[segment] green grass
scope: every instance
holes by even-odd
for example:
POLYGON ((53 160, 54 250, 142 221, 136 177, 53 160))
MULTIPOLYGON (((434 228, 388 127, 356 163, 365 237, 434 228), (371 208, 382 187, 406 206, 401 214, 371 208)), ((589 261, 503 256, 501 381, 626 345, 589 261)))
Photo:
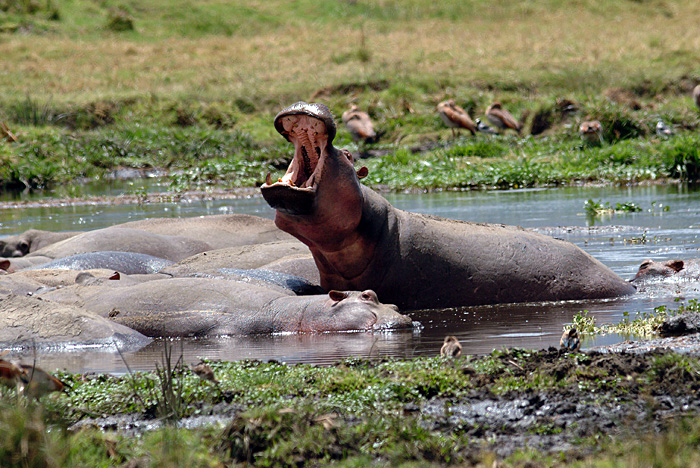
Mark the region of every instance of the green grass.
MULTIPOLYGON (((653 396, 672 382, 668 395, 687 396, 696 389, 700 364, 697 357, 668 353, 617 361, 607 356, 508 349, 480 357, 465 357, 454 361, 437 358, 373 361, 349 359, 328 367, 257 362, 209 362, 221 383, 213 384, 176 365, 165 356, 160 371, 123 376, 60 374, 73 388, 69 393, 45 396, 38 402, 23 400, 11 390, 3 390, 0 407, 0 465, 9 467, 84 466, 119 466, 142 458, 153 466, 179 467, 258 466, 460 466, 480 463, 490 467, 495 457, 475 436, 498 428, 465 423, 449 423, 443 414, 417 411, 425 405, 439 408, 474 403, 474 398, 531 399, 541 395, 561 395, 574 401, 592 398, 596 407, 628 405, 637 397, 663 412, 653 396), (67 430, 69 425, 87 416, 104 416, 134 413, 166 419, 168 415, 152 407, 163 404, 161 396, 169 393, 167 379, 184 410, 179 416, 206 415, 223 408, 230 416, 215 424, 186 430, 169 424, 137 434, 86 425, 78 430, 67 430), (632 366, 621 372, 619 365, 632 366)), ((681 460, 693 461, 700 435, 698 417, 679 417, 666 423, 659 434, 648 434, 631 427, 613 436, 600 434, 582 438, 569 451, 548 455, 522 450, 500 462, 507 466, 627 466, 645 460, 648 466, 682 466, 681 460)), ((528 429, 530 435, 549 436, 577 429, 543 422, 528 429)), ((515 428, 497 429, 509 434, 515 428)))
MULTIPOLYGON (((396 190, 558 185, 591 181, 615 184, 670 178, 693 181, 700 178, 699 114, 688 94, 700 80, 700 48, 692 31, 700 19, 700 5, 690 1, 644 2, 587 0, 574 3, 552 0, 525 3, 450 0, 433 4, 415 1, 350 1, 246 2, 160 0, 153 2, 72 0, 68 1, 6 0, 0 3, 0 32, 4 57, 0 87, 0 117, 19 138, 19 143, 0 145, 0 185, 18 189, 51 186, 81 177, 98 178, 115 166, 164 168, 173 172, 173 187, 178 190, 207 185, 230 187, 258 185, 266 173, 282 166, 290 151, 270 124, 279 109, 299 99, 323 101, 339 116, 353 101, 369 111, 383 137, 373 148, 388 150, 389 155, 369 161, 370 184, 396 190), (434 111, 437 102, 450 96, 477 118, 493 100, 499 100, 525 123, 527 138, 464 136, 454 141, 434 111), (576 132, 580 122, 593 117, 603 122, 603 144, 583 145, 576 132), (675 127, 678 135, 660 141, 652 131, 659 116, 675 127), (441 149, 415 154, 409 148, 432 143, 441 149)), ((335 144, 356 148, 342 127, 335 144)))

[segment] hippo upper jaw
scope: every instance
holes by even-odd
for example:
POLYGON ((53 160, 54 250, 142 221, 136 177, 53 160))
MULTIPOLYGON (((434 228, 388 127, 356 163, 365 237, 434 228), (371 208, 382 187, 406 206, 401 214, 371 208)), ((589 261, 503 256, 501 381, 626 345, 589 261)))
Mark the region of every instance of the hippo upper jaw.
POLYGON ((318 185, 322 177, 326 161, 330 154, 336 151, 332 144, 336 130, 331 111, 324 105, 299 102, 281 111, 275 118, 275 127, 286 139, 294 144, 295 148, 294 156, 284 176, 274 183, 269 174, 261 189, 263 196, 270 206, 281 212, 294 215, 308 215, 313 213, 318 185))

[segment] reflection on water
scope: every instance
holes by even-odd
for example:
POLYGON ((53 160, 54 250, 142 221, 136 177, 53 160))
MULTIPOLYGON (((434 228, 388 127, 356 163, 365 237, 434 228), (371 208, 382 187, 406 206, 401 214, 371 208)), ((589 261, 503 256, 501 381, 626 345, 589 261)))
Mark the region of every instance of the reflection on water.
MULTIPOLYGON (((631 278, 643 259, 700 258, 700 190, 678 186, 653 186, 626 188, 575 188, 536 190, 480 192, 448 192, 432 194, 390 194, 386 196, 395 206, 403 209, 463 220, 521 225, 573 242, 610 267, 624 278, 631 278), (591 219, 584 214, 584 202, 589 199, 611 203, 634 202, 645 211, 591 219), (668 205, 671 211, 663 211, 660 205, 668 205)), ((186 363, 196 362, 200 357, 230 360, 253 359, 330 364, 346 357, 404 357, 437 355, 445 335, 454 334, 460 339, 465 353, 487 353, 500 347, 511 346, 539 349, 558 345, 563 326, 579 311, 588 310, 598 323, 617 323, 627 312, 633 319, 636 312, 649 311, 660 305, 675 307, 674 298, 639 295, 617 300, 495 306, 415 312, 409 315, 424 325, 420 331, 372 334, 359 333, 271 336, 185 340, 177 342, 175 350, 182 347, 186 363)), ((246 213, 272 218, 273 212, 260 197, 231 200, 194 200, 176 203, 110 206, 72 206, 55 208, 20 208, 0 210, 0 236, 18 233, 31 227, 52 230, 88 230, 147 217, 180 217, 227 213, 246 213)), ((63 368, 74 371, 101 371, 124 372, 127 367, 115 351, 91 352, 41 353, 37 356, 38 364, 48 369, 63 368)), ((123 354, 132 370, 151 369, 160 359, 163 343, 157 341, 140 350, 123 354)), ((610 336, 584 342, 584 347, 619 342, 625 337, 610 336)), ((700 291, 689 291, 684 298, 700 298, 700 291)), ((30 361, 34 357, 29 353, 24 358, 30 361)))

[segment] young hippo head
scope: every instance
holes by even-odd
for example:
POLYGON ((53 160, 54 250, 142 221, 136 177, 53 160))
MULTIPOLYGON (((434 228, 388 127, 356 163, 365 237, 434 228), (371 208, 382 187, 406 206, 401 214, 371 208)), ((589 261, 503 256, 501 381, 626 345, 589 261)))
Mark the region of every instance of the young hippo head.
POLYGON ((305 296, 287 297, 274 301, 275 319, 286 322, 283 327, 279 322, 274 328, 278 330, 300 332, 363 331, 404 328, 413 327, 413 321, 408 317, 399 313, 396 306, 379 302, 376 294, 373 290, 357 291, 340 291, 332 290, 325 296, 305 296), (291 318, 297 316, 296 324, 291 318))
POLYGON ((658 262, 648 259, 642 262, 636 275, 631 281, 634 282, 657 278, 668 277, 672 276, 684 269, 685 264, 683 260, 671 260, 660 262, 658 262))
POLYGON ((284 176, 273 182, 269 174, 261 189, 263 196, 270 206, 277 210, 276 224, 283 230, 305 236, 297 231, 300 225, 313 225, 316 231, 319 225, 338 231, 357 223, 361 214, 361 192, 359 179, 367 174, 366 167, 355 173, 352 156, 348 151, 336 149, 332 143, 336 133, 336 126, 330 109, 323 104, 298 102, 282 110, 275 118, 274 125, 278 132, 294 145, 294 156, 284 176))

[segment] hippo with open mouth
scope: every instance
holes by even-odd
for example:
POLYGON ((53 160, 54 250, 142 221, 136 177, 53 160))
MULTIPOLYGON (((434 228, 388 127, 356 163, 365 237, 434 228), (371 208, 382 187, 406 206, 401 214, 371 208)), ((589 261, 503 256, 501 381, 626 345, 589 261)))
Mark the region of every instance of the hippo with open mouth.
POLYGON ((397 210, 382 197, 359 182, 367 173, 366 167, 355 171, 351 154, 332 145, 336 130, 332 113, 325 105, 299 102, 282 110, 274 119, 275 128, 296 147, 294 156, 285 175, 275 182, 269 176, 260 190, 270 206, 276 210, 275 223, 282 230, 296 237, 309 247, 320 273, 321 285, 324 289, 355 290, 373 289, 385 301, 396 304, 403 310, 521 302, 610 298, 634 293, 635 288, 597 260, 573 244, 517 227, 459 221, 397 210))

